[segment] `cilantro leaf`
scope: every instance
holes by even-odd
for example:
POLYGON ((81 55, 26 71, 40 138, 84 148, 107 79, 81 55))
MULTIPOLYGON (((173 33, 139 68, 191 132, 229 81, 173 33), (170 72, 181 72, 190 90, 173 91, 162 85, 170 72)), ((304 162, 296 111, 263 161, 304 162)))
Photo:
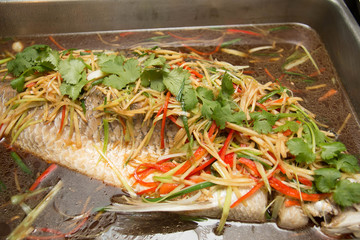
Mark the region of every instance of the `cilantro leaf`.
POLYGON ((242 123, 246 118, 246 116, 244 112, 233 112, 229 104, 226 105, 221 107, 221 106, 219 103, 215 108, 213 112, 212 118, 220 128, 220 129, 224 129, 226 125, 226 122, 229 122, 234 123, 240 125, 242 125, 242 123))
POLYGON ((212 91, 212 90, 202 87, 198 87, 196 90, 197 95, 202 103, 201 112, 201 114, 205 117, 209 119, 211 119, 215 108, 217 107, 221 107, 220 103, 216 101, 214 101, 214 95, 212 91))
POLYGON ((21 76, 11 81, 10 84, 12 88, 17 90, 17 92, 22 92, 24 89, 25 81, 25 77, 23 76, 21 76))
POLYGON ((351 206, 356 203, 360 203, 360 183, 350 182, 349 180, 343 179, 345 180, 340 180, 337 184, 333 194, 334 201, 339 205, 343 207, 346 207, 351 206))
POLYGON ((231 99, 231 95, 234 91, 231 79, 230 79, 227 74, 223 78, 222 89, 219 95, 215 101, 214 96, 212 90, 201 87, 196 88, 197 95, 200 99, 203 104, 201 110, 202 115, 209 119, 213 119, 221 129, 225 128, 227 122, 235 123, 241 126, 246 117, 244 112, 238 112, 231 108, 231 104, 234 102, 231 99))
POLYGON ((295 155, 296 158, 294 159, 299 163, 304 163, 302 162, 308 163, 312 163, 315 159, 316 156, 315 155, 312 151, 310 147, 303 139, 299 138, 294 138, 287 141, 287 147, 288 147, 291 154, 295 155))
POLYGON ((180 90, 182 90, 183 83, 185 80, 185 84, 188 84, 188 80, 190 76, 190 74, 187 70, 180 68, 176 68, 167 73, 168 74, 164 74, 164 78, 163 81, 166 87, 174 96, 178 96, 180 92, 180 90))
POLYGON ((88 81, 87 81, 86 77, 86 73, 87 72, 83 71, 79 80, 76 84, 72 84, 64 82, 60 85, 60 90, 61 94, 66 95, 68 95, 72 100, 76 100, 79 96, 83 87, 85 86, 88 81))
POLYGON ((212 118, 220 128, 220 129, 224 129, 227 121, 227 116, 231 115, 231 110, 229 105, 227 105, 223 107, 222 108, 220 104, 218 104, 215 108, 213 113, 212 118))
POLYGON ((145 68, 146 67, 153 66, 163 66, 165 64, 166 60, 164 57, 155 58, 155 54, 153 52, 149 57, 144 63, 145 68))
POLYGON ((208 99, 203 99, 202 102, 203 104, 201 108, 201 114, 205 117, 209 119, 212 119, 213 114, 215 109, 220 108, 221 108, 221 106, 219 102, 215 101, 207 100, 208 99))
POLYGON ((255 131, 259 133, 266 134, 270 133, 272 130, 272 126, 268 121, 264 119, 259 119, 261 120, 256 120, 254 123, 253 127, 255 131))
POLYGON ((123 67, 120 71, 120 77, 130 82, 128 83, 135 82, 140 76, 140 67, 138 61, 135 59, 129 59, 124 63, 123 67))
POLYGON ((210 101, 214 100, 214 95, 212 90, 202 87, 198 87, 196 90, 197 96, 202 100, 207 99, 205 100, 210 100, 210 101))
POLYGON ((333 168, 322 168, 314 171, 315 173, 315 182, 316 188, 320 191, 324 193, 327 193, 334 189, 338 179, 341 177, 341 173, 337 170, 333 168))
POLYGON ((345 151, 346 151, 346 148, 344 144, 340 142, 333 142, 331 143, 324 143, 320 144, 321 150, 321 155, 322 159, 327 160, 331 159, 337 156, 340 152, 345 151))
POLYGON ((229 74, 225 73, 222 79, 221 90, 221 94, 226 96, 230 96, 234 93, 235 89, 234 90, 233 84, 231 78, 229 74))
POLYGON ((250 117, 254 120, 254 124, 253 127, 256 132, 266 134, 271 132, 272 131, 272 127, 275 123, 277 119, 277 116, 263 110, 262 112, 254 112, 250 113, 250 117))
POLYGON ((316 129, 315 131, 314 129, 315 139, 316 145, 321 145, 319 144, 325 143, 325 134, 318 129, 316 129))
POLYGON ((360 167, 358 161, 358 160, 355 156, 347 154, 339 154, 338 159, 335 163, 335 165, 337 169, 347 173, 355 173, 360 171, 360 167))
POLYGON ((189 71, 186 70, 181 68, 175 68, 168 73, 164 73, 163 80, 163 82, 166 87, 172 94, 178 98, 181 96, 180 100, 184 105, 183 110, 188 111, 194 108, 198 102, 195 91, 191 85, 189 79, 190 75, 189 71))
POLYGON ((17 54, 14 60, 8 62, 7 65, 8 71, 18 78, 14 79, 11 83, 11 86, 19 92, 23 91, 24 87, 25 79, 23 78, 35 72, 43 72, 57 69, 59 61, 59 55, 57 51, 53 50, 47 45, 34 45, 24 49, 24 51, 17 54))
POLYGON ((282 132, 287 130, 291 130, 293 132, 297 132, 300 126, 301 125, 294 121, 286 121, 285 124, 282 125, 274 129, 274 132, 282 132))
POLYGON ((24 73, 31 74, 34 67, 39 66, 37 67, 42 67, 35 70, 40 71, 52 70, 56 69, 59 61, 59 55, 57 51, 53 50, 47 45, 34 45, 24 49, 24 51, 17 54, 14 60, 8 62, 7 65, 8 71, 17 77, 24 73))
POLYGON ((59 71, 62 77, 66 83, 75 85, 79 82, 82 76, 81 72, 82 73, 85 67, 85 65, 82 60, 78 59, 72 59, 70 58, 66 60, 62 60, 59 64, 59 71))
POLYGON ((192 86, 189 84, 190 85, 185 85, 183 91, 182 99, 184 103, 184 110, 187 111, 188 111, 194 108, 198 102, 196 95, 196 93, 192 86))
POLYGON ((103 54, 98 57, 98 62, 100 69, 104 72, 112 74, 118 74, 118 75, 122 72, 118 72, 121 70, 119 69, 122 69, 125 58, 121 55, 115 56, 117 55, 109 55, 103 54))
POLYGON ((39 53, 39 57, 41 60, 41 65, 49 69, 56 70, 58 65, 60 61, 60 59, 58 51, 54 50, 51 50, 50 48, 46 50, 48 51, 43 51, 39 53))
POLYGON ((128 83, 127 81, 122 81, 124 80, 120 77, 114 74, 113 74, 109 76, 104 78, 103 83, 104 85, 109 86, 113 88, 120 89, 124 88, 128 83))
POLYGON ((140 66, 138 65, 138 61, 135 59, 131 59, 127 60, 124 64, 122 56, 116 56, 113 62, 113 60, 109 60, 103 63, 102 66, 103 67, 101 70, 108 73, 115 73, 105 78, 104 79, 103 84, 117 89, 119 90, 125 87, 127 84, 135 82, 140 76, 140 66))
POLYGON ((163 72, 156 69, 150 69, 148 70, 144 70, 140 77, 141 79, 141 85, 145 87, 149 87, 149 85, 151 89, 158 91, 163 91, 165 90, 165 86, 163 82, 163 72))
POLYGON ((33 45, 32 47, 28 47, 23 50, 23 52, 18 53, 15 58, 14 60, 8 62, 7 65, 8 71, 13 74, 13 75, 18 77, 19 76, 28 69, 34 66, 35 62, 38 57, 38 53, 36 49, 35 49, 33 45))

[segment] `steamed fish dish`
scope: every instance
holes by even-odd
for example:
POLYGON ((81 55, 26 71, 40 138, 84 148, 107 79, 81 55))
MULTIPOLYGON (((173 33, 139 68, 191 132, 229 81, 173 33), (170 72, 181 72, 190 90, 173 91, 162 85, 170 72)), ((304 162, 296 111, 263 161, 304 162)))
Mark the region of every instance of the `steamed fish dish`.
POLYGON ((238 66, 194 53, 185 53, 157 48, 135 48, 130 54, 108 51, 69 50, 58 52, 45 45, 35 45, 27 48, 6 65, 14 80, 1 82, 0 133, 13 145, 39 156, 46 161, 53 162, 123 189, 127 194, 122 201, 104 208, 108 211, 130 212, 169 211, 220 219, 217 231, 221 232, 227 220, 254 222, 276 221, 281 228, 296 229, 306 226, 310 219, 316 223, 319 217, 326 220, 321 225, 324 231, 331 234, 352 233, 359 236, 359 220, 360 184, 358 160, 347 152, 346 146, 336 140, 336 136, 315 120, 315 115, 300 105, 302 98, 294 96, 292 91, 276 82, 260 83, 243 71, 246 66, 238 66))

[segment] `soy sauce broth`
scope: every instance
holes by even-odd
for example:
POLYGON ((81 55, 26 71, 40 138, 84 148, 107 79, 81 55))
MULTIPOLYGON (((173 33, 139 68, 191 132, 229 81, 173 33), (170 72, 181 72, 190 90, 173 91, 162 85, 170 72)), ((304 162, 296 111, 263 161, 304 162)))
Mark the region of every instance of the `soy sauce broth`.
MULTIPOLYGON (((292 90, 295 96, 304 98, 302 105, 315 114, 318 121, 328 126, 328 130, 337 134, 350 113, 350 117, 337 138, 346 145, 350 153, 357 155, 360 153, 360 128, 355 114, 325 47, 316 32, 307 26, 298 24, 274 25, 227 26, 216 28, 165 29, 145 31, 92 33, 86 34, 69 34, 53 36, 57 43, 65 48, 94 49, 110 49, 131 54, 131 49, 136 46, 169 48, 183 52, 197 51, 207 54, 212 53, 210 57, 236 65, 250 66, 244 71, 260 82, 276 81, 292 90), (304 46, 310 53, 322 73, 318 74, 312 62, 308 60, 295 68, 285 71, 283 67, 286 59, 297 51, 303 51, 300 45, 304 46), (231 49, 243 52, 248 56, 242 57, 224 52, 224 49, 231 49), (322 101, 318 100, 332 88, 337 93, 322 101)), ((168 213, 134 214, 129 215, 109 213, 99 215, 92 209, 108 205, 112 198, 124 193, 119 189, 59 166, 39 187, 52 186, 60 179, 64 181, 64 187, 33 224, 37 232, 40 228, 55 229, 62 232, 69 232, 80 221, 76 219, 86 212, 92 213, 87 220, 70 238, 129 239, 141 239, 146 236, 159 238, 169 236, 180 239, 185 236, 196 236, 200 239, 212 239, 218 237, 214 235, 213 230, 218 221, 209 220, 201 222, 168 213), (182 235, 178 233, 187 233, 191 235, 182 235)), ((49 165, 38 157, 16 150, 33 173, 29 175, 21 171, 9 155, 11 151, 5 141, 0 146, 0 179, 2 183, 0 190, 0 238, 5 238, 26 216, 19 206, 8 204, 12 195, 26 192, 34 181, 49 165)), ((251 224, 229 222, 225 228, 224 239, 234 239, 240 232, 245 239, 267 237, 281 239, 331 239, 320 232, 317 227, 310 226, 305 229, 297 231, 287 231, 278 228, 275 223, 251 224)), ((0 52, 5 57, 6 50, 13 53, 12 44, 18 41, 25 47, 35 44, 46 44, 55 49, 60 49, 46 36, 32 36, 20 38, 1 39, 0 52)), ((45 195, 45 192, 25 202, 33 208, 45 195)), ((0 78, 11 78, 1 72, 0 78)), ((51 233, 43 233, 44 236, 51 236, 51 233)), ((2 64, 1 69, 7 67, 2 64)))

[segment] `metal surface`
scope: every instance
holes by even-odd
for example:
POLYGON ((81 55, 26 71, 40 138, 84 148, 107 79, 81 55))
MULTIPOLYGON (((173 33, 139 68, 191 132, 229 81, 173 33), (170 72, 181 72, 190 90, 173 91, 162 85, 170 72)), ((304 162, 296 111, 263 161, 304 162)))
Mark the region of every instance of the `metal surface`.
POLYGON ((144 0, 105 0, 103 1, 10 1, 0 2, 0 36, 14 36, 40 34, 85 32, 159 28, 222 25, 296 22, 308 25, 317 31, 325 45, 331 57, 356 112, 360 114, 360 96, 358 92, 358 59, 360 59, 360 28, 342 0, 274 0, 270 1, 258 0, 235 1, 231 0, 187 0, 179 1, 157 0, 148 1, 144 0))
MULTIPOLYGON (((273 23, 295 22, 305 24, 316 30, 326 47, 357 115, 360 116, 360 94, 358 94, 359 82, 358 78, 359 74, 358 59, 360 59, 360 29, 343 2, 339 0, 274 0, 270 1, 258 0, 235 1, 229 0, 187 0, 179 1, 157 0, 150 1, 142 0, 127 0, 121 1, 106 0, 102 1, 10 1, 0 2, 0 37, 15 36, 40 35, 67 33, 76 33, 114 31, 124 30, 204 26, 273 23)), ((267 240, 269 236, 279 239, 286 239, 293 238, 296 232, 283 232, 271 224, 265 224, 255 230, 263 229, 274 235, 265 235, 267 240), (272 228, 272 231, 266 230, 266 228, 272 228), (281 237, 276 235, 282 233, 281 237)), ((253 225, 249 225, 247 229, 249 238, 262 235, 254 231, 253 225)), ((322 237, 314 234, 318 232, 310 232, 305 235, 318 239, 322 237)), ((231 239, 239 236, 224 236, 231 239)), ((102 239, 112 239, 105 236, 102 239)))

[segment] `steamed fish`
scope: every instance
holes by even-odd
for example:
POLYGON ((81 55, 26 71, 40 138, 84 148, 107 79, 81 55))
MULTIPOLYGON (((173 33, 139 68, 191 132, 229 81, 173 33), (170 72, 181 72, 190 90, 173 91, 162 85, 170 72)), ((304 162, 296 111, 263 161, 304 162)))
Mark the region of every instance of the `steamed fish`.
POLYGON ((337 207, 352 208, 353 204, 360 202, 360 185, 356 180, 359 169, 358 160, 347 152, 344 144, 336 141, 333 134, 319 128, 313 114, 298 104, 302 99, 294 96, 290 90, 274 82, 262 84, 242 72, 246 66, 234 66, 230 63, 204 58, 194 53, 186 54, 171 50, 138 48, 126 56, 112 51, 87 51, 77 50, 58 52, 45 45, 36 45, 26 49, 7 65, 8 70, 15 78, 10 82, 1 82, 0 134, 8 138, 11 143, 50 162, 54 162, 91 177, 122 188, 129 196, 105 209, 109 211, 173 211, 194 215, 221 218, 218 231, 222 230, 226 219, 253 222, 264 222, 269 211, 273 220, 277 219, 280 227, 291 229, 301 228, 308 224, 309 217, 317 216, 316 207, 311 207, 318 202, 326 201, 331 207, 323 211, 321 217, 338 214, 337 207))

